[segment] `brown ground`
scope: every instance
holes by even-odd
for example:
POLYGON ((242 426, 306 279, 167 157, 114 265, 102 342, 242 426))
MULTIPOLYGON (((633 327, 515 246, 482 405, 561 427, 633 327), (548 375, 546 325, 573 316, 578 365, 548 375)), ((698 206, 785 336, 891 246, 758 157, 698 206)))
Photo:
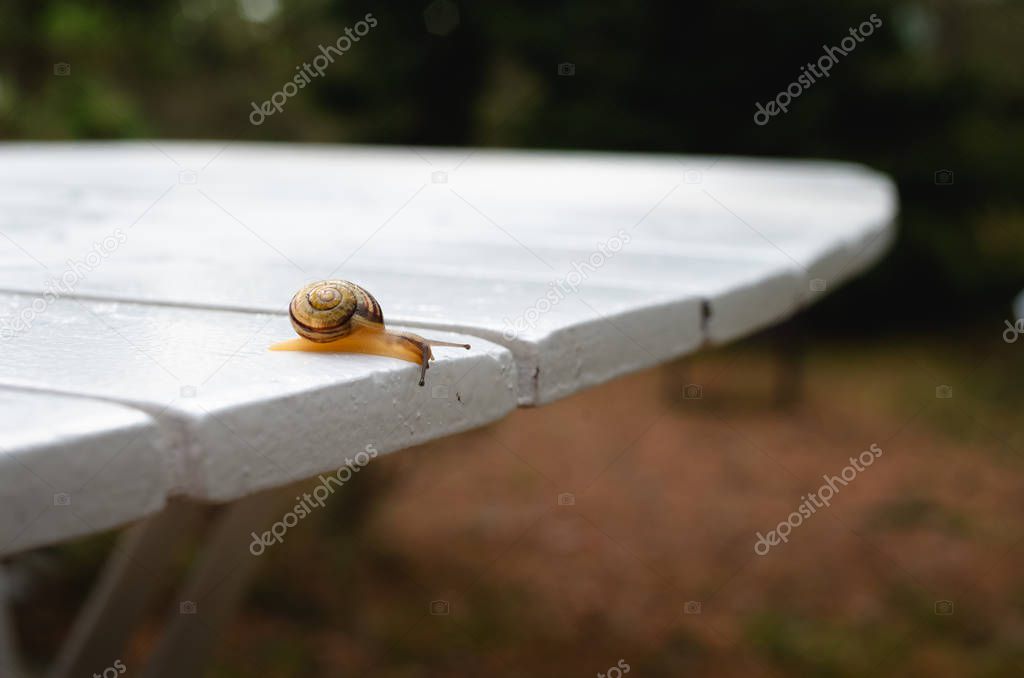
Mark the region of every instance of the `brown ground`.
POLYGON ((317 516, 289 532, 286 543, 266 555, 262 575, 218 652, 214 676, 593 676, 624 660, 633 676, 1024 675, 1024 473, 1024 431, 1019 424, 1024 347, 1004 345, 994 332, 937 343, 889 340, 868 346, 812 345, 800 402, 787 409, 773 404, 775 355, 758 342, 621 379, 542 409, 520 411, 496 425, 377 460, 317 516), (772 530, 812 490, 875 442, 884 454, 767 556, 754 555, 755 532, 772 530), (682 398, 686 383, 702 384, 703 399, 682 398), (450 615, 430 615, 431 600, 448 600, 450 615), (940 600, 953 601, 953 615, 934 613, 940 600), (952 385, 952 399, 935 398, 938 384, 952 385), (556 498, 565 491, 575 495, 575 505, 560 506, 556 498), (687 601, 699 602, 700 614, 687 614, 687 601))

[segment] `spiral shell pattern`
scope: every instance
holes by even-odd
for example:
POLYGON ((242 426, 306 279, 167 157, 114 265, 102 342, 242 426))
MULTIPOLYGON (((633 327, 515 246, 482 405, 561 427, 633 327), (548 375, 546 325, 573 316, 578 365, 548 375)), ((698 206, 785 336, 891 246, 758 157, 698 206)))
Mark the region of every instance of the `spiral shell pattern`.
POLYGON ((289 309, 291 322, 298 335, 315 342, 327 342, 347 336, 360 327, 383 329, 384 320, 380 305, 372 295, 360 286, 344 280, 329 280, 312 283, 304 287, 293 297, 289 309))

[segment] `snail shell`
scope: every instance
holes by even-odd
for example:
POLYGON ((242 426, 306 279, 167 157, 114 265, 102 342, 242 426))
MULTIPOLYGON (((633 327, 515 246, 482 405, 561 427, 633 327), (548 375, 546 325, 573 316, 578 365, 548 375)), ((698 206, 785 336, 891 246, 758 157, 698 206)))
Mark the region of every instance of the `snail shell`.
POLYGON ((342 280, 329 280, 312 283, 302 288, 293 298, 289 308, 291 323, 298 334, 312 341, 323 343, 342 338, 363 327, 384 330, 384 319, 380 305, 370 293, 356 284, 342 280))
MULTIPOLYGON (((426 371, 433 356, 432 347, 443 346, 469 349, 470 345, 426 339, 413 333, 388 330, 385 326, 382 310, 376 299, 361 286, 342 280, 328 280, 308 284, 296 293, 289 306, 289 316, 294 329, 303 338, 324 346, 335 341, 338 352, 358 352, 385 355, 415 362, 421 365, 420 386, 424 385, 426 371)), ((288 341, 274 346, 275 350, 295 350, 288 341)))

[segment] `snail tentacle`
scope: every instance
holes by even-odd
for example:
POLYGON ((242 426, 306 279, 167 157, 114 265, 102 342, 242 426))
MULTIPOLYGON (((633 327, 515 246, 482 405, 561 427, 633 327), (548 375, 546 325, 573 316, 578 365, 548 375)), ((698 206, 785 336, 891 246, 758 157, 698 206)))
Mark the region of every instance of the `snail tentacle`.
POLYGON ((466 344, 426 339, 416 334, 409 332, 395 332, 384 330, 388 333, 403 338, 414 346, 420 351, 421 357, 421 373, 419 385, 423 386, 425 382, 425 378, 426 370, 429 369, 429 360, 434 359, 431 347, 435 346, 444 347, 452 347, 470 349, 470 345, 466 344))
POLYGON ((426 342, 429 346, 448 347, 469 349, 472 347, 468 344, 461 343, 432 340, 426 340, 426 342))

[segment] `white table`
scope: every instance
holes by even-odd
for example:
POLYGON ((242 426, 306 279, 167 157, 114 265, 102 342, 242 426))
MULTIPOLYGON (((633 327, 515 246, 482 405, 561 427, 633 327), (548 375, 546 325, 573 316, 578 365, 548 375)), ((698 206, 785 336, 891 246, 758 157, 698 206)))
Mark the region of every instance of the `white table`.
POLYGON ((892 241, 898 199, 889 179, 861 166, 830 162, 616 154, 163 142, 0 145, 0 319, 0 443, 0 555, 116 526, 158 512, 172 496, 224 503, 337 468, 369 444, 384 454, 494 421, 518 406, 537 406, 644 367, 743 336, 784 319, 874 263, 892 241), (382 357, 268 352, 268 344, 294 336, 287 320, 287 301, 303 283, 332 276, 360 282, 379 299, 389 324, 423 329, 424 334, 474 344, 470 352, 440 348, 424 389, 416 387, 416 366, 382 357), (47 293, 61 280, 67 284, 59 298, 47 293))

